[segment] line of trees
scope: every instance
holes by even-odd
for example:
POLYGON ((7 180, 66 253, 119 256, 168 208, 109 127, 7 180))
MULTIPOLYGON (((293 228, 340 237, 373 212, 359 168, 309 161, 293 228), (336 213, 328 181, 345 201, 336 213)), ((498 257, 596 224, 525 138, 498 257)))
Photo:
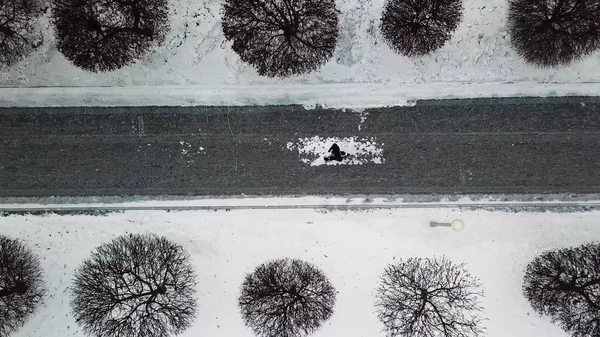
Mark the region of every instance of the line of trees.
MULTIPOLYGON (((86 334, 93 336, 116 337, 128 336, 165 337, 177 335, 192 325, 197 310, 196 277, 189 255, 182 246, 156 234, 130 234, 121 236, 97 247, 75 270, 73 284, 70 288, 70 304, 74 318, 86 334)), ((482 332, 479 299, 483 294, 477 279, 469 275, 462 264, 457 265, 443 258, 401 260, 385 269, 376 292, 375 309, 389 336, 435 336, 434 331, 445 331, 442 337, 477 337, 482 332)), ((284 258, 265 262, 246 275, 241 286, 238 304, 243 322, 259 337, 305 337, 317 331, 334 313, 337 291, 323 271, 311 263, 297 259, 284 258)), ((39 258, 18 240, 0 236, 0 337, 6 337, 21 327, 43 301, 45 291, 39 258)))
MULTIPOLYGON (((480 313, 483 308, 478 304, 483 294, 479 280, 468 273, 462 264, 454 264, 443 256, 435 258, 411 258, 388 265, 380 279, 380 284, 375 291, 375 305, 377 316, 383 325, 383 330, 388 336, 457 337, 480 337, 484 330, 480 313)), ((332 316, 337 292, 323 272, 310 263, 295 259, 278 259, 259 265, 253 273, 247 274, 242 286, 238 304, 245 324, 259 337, 305 337, 315 332, 332 316)))
MULTIPOLYGON (((225 0, 222 9, 222 30, 226 40, 232 42, 232 50, 245 62, 253 66, 261 76, 286 77, 309 73, 317 70, 332 58, 339 34, 339 13, 334 0, 225 0)), ((133 63, 162 44, 169 30, 168 0, 53 0, 51 8, 58 50, 77 67, 93 72, 112 71, 133 63)), ((508 0, 508 27, 512 46, 526 62, 539 67, 552 67, 565 66, 581 59, 600 49, 600 0, 508 0)), ((382 37, 392 50, 409 57, 426 55, 440 48, 450 40, 462 20, 463 0, 386 0, 379 24, 382 37)), ((11 66, 43 43, 39 18, 48 6, 43 0, 0 0, 0 65, 11 66)))
MULTIPOLYGON (((96 248, 75 271, 70 303, 75 320, 88 335, 108 337, 127 336, 163 337, 178 335, 192 325, 197 310, 196 277, 189 255, 183 247, 161 236, 150 234, 130 234, 121 236, 96 248)), ((481 300, 484 294, 479 279, 471 275, 463 264, 457 264, 442 257, 399 259, 386 267, 374 292, 375 312, 386 335, 408 337, 479 337, 484 333, 481 300)), ((283 258, 265 262, 246 275, 241 286, 238 306, 243 321, 258 337, 305 337, 317 331, 332 317, 338 292, 322 270, 311 263, 297 259, 283 258)), ((537 313, 548 317, 574 337, 600 336, 600 243, 589 243, 579 246, 552 250, 535 257, 526 268, 523 284, 523 294, 537 313)), ((0 235, 0 337, 7 337, 20 328, 43 302, 46 290, 39 258, 20 241, 0 235)))

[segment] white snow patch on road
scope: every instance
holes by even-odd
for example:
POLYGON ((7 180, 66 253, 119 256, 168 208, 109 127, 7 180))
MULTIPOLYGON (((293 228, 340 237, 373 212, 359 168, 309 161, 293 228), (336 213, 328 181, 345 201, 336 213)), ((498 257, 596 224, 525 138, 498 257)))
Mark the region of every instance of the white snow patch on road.
POLYGON ((195 149, 191 143, 183 141, 179 141, 180 145, 182 146, 180 151, 181 155, 185 158, 187 158, 187 166, 188 168, 190 163, 191 164, 195 162, 195 156, 204 153, 204 147, 200 146, 195 149))
POLYGON ((185 156, 189 156, 197 154, 200 154, 204 152, 204 147, 200 146, 198 146, 196 151, 193 150, 193 147, 191 143, 183 141, 180 141, 180 145, 182 145, 181 152, 181 154, 185 156))
POLYGON ((362 127, 362 124, 366 121, 368 114, 369 113, 363 110, 365 109, 359 109, 362 111, 357 111, 359 115, 360 119, 360 122, 358 126, 358 130, 360 131, 362 127))
POLYGON ((329 165, 351 165, 380 164, 384 164, 383 149, 384 143, 378 143, 374 137, 364 138, 355 137, 343 137, 345 138, 333 137, 323 138, 319 136, 300 138, 295 142, 287 142, 287 149, 294 151, 297 150, 301 158, 301 161, 312 166, 329 165), (351 155, 340 162, 336 161, 325 162, 324 157, 329 155, 328 150, 334 143, 338 144, 341 150, 351 155))

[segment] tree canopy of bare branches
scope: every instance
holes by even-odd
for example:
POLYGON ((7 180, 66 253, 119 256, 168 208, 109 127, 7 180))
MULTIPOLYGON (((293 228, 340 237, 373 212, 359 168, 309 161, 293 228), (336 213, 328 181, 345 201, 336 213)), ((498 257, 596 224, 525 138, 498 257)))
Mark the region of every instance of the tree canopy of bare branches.
POLYGON ((167 0, 53 0, 52 13, 59 51, 76 66, 88 71, 95 72, 111 71, 133 63, 155 46, 162 43, 169 29, 167 0))
POLYGON ((136 234, 121 236, 106 244, 99 246, 89 259, 85 260, 76 271, 72 292, 71 306, 76 320, 86 333, 97 336, 110 337, 134 336, 139 337, 164 337, 178 334, 190 326, 195 316, 196 308, 195 274, 187 254, 182 247, 162 237, 151 234, 136 234))
POLYGON ((44 8, 44 4, 38 0, 0 0, 0 65, 8 66, 12 65, 22 59, 33 50, 41 45, 43 41, 42 29, 39 25, 38 19, 43 14, 44 8))
POLYGON ((542 67, 554 67, 567 65, 592 53, 600 47, 600 0, 509 0, 508 25, 511 43, 519 55, 527 62, 542 67))
POLYGON ((223 10, 222 29, 227 40, 233 41, 232 49, 240 56, 241 60, 255 67, 261 76, 278 77, 287 77, 311 72, 316 70, 332 58, 338 36, 338 12, 335 5, 335 0, 225 0, 223 10))
POLYGON ((380 26, 382 35, 390 47, 398 53, 408 56, 421 56, 440 48, 449 40, 461 21, 463 8, 462 0, 387 0, 381 17, 380 26))
POLYGON ((253 273, 247 275, 242 285, 238 304, 245 324, 253 330, 256 335, 263 337, 299 337, 306 336, 314 332, 326 321, 332 316, 336 297, 336 291, 323 272, 310 263, 295 259, 286 259, 275 260, 262 264, 255 269, 253 273))
POLYGON ((381 277, 380 284, 376 290, 376 298, 375 305, 378 318, 383 324, 384 330, 388 336, 425 337, 473 337, 480 336, 484 329, 481 324, 483 320, 480 315, 481 307, 478 301, 483 294, 478 279, 471 276, 462 264, 454 264, 446 258, 409 258, 388 266, 381 277))
POLYGON ((45 293, 42 270, 39 259, 32 251, 19 241, 0 235, 0 337, 6 337, 21 327, 43 301, 43 297, 45 293))
POLYGON ((579 337, 600 336, 600 243, 589 243, 581 246, 548 251, 538 256, 527 266, 524 278, 523 291, 525 296, 536 312, 550 317, 552 321, 574 336, 579 337))

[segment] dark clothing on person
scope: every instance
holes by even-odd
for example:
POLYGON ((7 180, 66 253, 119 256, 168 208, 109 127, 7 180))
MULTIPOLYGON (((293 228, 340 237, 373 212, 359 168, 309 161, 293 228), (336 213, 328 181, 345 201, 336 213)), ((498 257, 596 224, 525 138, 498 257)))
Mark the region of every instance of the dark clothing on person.
POLYGON ((335 142, 327 152, 332 153, 330 155, 325 157, 325 161, 335 160, 337 161, 341 161, 346 157, 348 156, 346 152, 340 150, 339 146, 338 146, 335 142))

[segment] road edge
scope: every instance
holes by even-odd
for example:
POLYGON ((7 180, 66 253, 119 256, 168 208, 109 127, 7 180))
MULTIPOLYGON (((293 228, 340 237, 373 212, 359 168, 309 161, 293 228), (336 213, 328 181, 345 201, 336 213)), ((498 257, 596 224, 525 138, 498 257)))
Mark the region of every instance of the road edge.
POLYGON ((284 85, 222 85, 162 86, 96 87, 0 87, 0 107, 112 107, 151 106, 225 106, 286 105, 301 105, 307 108, 324 107, 356 110, 394 106, 413 106, 417 100, 480 98, 597 96, 600 91, 600 82, 580 83, 506 82, 471 83, 467 82, 439 82, 418 84, 396 83, 371 84, 363 83, 302 84, 284 85))

